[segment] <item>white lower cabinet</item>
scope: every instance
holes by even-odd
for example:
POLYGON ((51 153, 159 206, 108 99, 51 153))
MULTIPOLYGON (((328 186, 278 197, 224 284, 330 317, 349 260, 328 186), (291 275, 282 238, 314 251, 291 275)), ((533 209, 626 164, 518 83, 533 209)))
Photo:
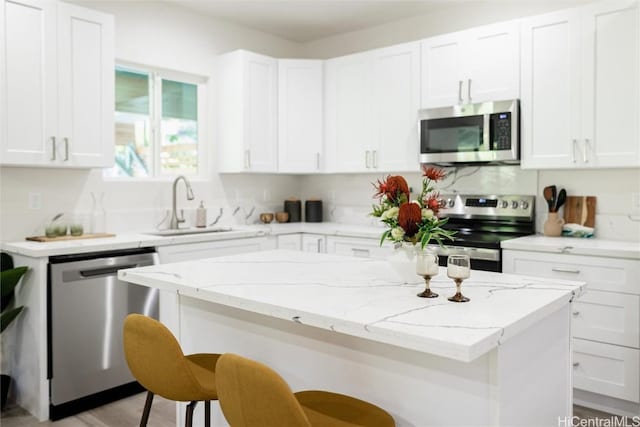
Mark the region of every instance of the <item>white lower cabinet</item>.
POLYGON ((275 242, 265 237, 252 238, 196 243, 162 246, 157 248, 161 264, 186 261, 244 253, 267 250, 276 248, 275 242))
POLYGON ((302 251, 306 252, 321 253, 326 253, 326 240, 324 235, 315 234, 311 234, 304 233, 302 236, 302 251))
POLYGON ((301 242, 302 241, 300 232, 295 234, 277 235, 277 248, 280 249, 299 251, 303 250, 302 249, 301 242))
POLYGON ((630 401, 640 409, 640 354, 640 264, 639 260, 515 250, 503 250, 503 272, 567 280, 586 281, 587 291, 574 301, 572 312, 573 388, 592 393, 593 399, 586 401, 580 400, 580 404, 616 413, 619 408, 628 407, 630 401), (615 399, 625 401, 618 404, 615 399))
POLYGON ((393 249, 391 246, 380 246, 378 239, 350 237, 328 236, 327 239, 327 253, 334 253, 339 255, 343 255, 368 258, 385 259, 392 253, 393 249))

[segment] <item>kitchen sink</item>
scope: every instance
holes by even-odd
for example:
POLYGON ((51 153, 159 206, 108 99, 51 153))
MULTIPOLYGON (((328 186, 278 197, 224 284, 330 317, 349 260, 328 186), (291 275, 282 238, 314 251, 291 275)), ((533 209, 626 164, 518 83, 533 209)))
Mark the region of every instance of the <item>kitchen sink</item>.
POLYGON ((174 229, 168 229, 151 232, 147 232, 146 234, 154 235, 159 236, 174 236, 196 234, 213 233, 228 232, 233 230, 229 227, 207 227, 205 228, 196 228, 174 229))

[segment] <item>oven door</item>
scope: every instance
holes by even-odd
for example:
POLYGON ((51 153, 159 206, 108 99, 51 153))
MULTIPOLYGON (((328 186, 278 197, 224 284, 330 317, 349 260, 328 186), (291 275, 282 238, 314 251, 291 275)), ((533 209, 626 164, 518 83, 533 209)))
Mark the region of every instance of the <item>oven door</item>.
POLYGON ((457 254, 464 254, 469 256, 472 270, 476 270, 496 272, 502 272, 501 251, 500 249, 479 248, 456 246, 449 246, 441 247, 437 245, 428 245, 439 255, 439 263, 442 267, 447 265, 448 255, 457 254))

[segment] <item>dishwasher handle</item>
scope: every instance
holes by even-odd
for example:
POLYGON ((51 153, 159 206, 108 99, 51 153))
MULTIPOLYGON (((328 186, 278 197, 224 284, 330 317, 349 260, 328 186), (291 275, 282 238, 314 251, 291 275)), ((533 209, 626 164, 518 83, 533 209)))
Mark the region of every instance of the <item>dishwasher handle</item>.
POLYGON ((118 270, 137 267, 137 264, 123 264, 119 265, 115 265, 106 267, 93 268, 85 270, 80 270, 79 275, 85 278, 90 278, 98 276, 112 275, 117 274, 118 270))

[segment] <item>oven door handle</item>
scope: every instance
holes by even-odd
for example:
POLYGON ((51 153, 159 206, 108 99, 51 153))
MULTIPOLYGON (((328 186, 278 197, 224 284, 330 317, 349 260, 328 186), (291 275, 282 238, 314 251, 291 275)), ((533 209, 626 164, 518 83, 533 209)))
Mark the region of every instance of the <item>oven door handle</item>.
POLYGON ((436 245, 430 245, 431 248, 436 250, 437 254, 441 256, 446 256, 456 254, 463 254, 468 255, 470 259, 500 262, 501 257, 499 249, 465 247, 451 246, 440 247, 436 245))

